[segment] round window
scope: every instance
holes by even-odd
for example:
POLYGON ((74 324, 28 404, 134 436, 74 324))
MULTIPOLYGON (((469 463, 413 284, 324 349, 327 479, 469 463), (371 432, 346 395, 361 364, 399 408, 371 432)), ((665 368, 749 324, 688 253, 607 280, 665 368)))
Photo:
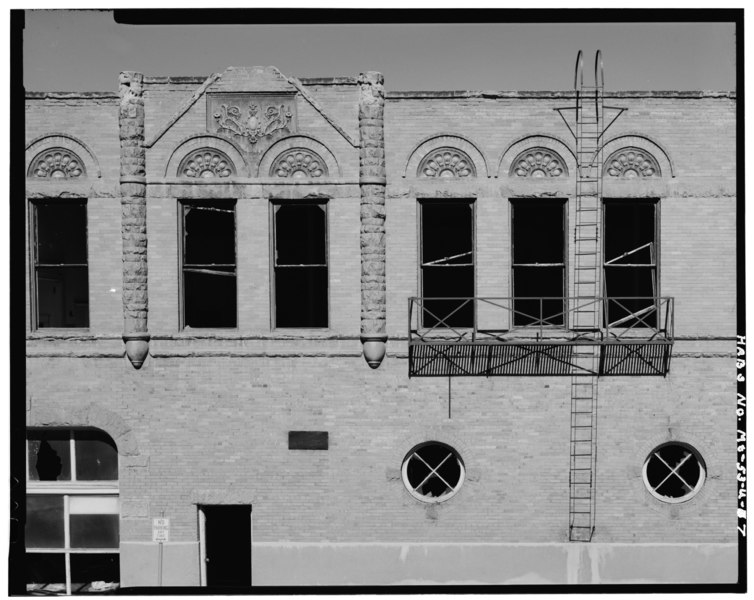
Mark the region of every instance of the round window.
POLYGON ((676 503, 688 501, 697 494, 703 485, 706 476, 704 462, 696 450, 689 446, 678 442, 672 442, 661 446, 652 451, 645 461, 643 468, 643 476, 645 485, 652 495, 663 502, 676 503))
POLYGON ((442 443, 433 441, 418 445, 407 454, 403 462, 402 469, 403 481, 410 493, 416 498, 424 502, 441 502, 447 500, 457 493, 463 483, 465 471, 462 459, 454 449, 442 443))

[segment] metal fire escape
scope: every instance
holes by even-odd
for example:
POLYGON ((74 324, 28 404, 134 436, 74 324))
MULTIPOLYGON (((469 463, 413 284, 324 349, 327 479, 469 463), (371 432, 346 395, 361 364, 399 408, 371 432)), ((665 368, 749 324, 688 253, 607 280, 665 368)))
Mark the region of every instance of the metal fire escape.
MULTIPOLYGON (((583 55, 579 50, 574 85, 576 94, 575 123, 576 159, 577 163, 576 180, 574 243, 574 295, 578 308, 573 314, 572 328, 588 338, 599 335, 601 314, 596 299, 600 297, 600 238, 602 191, 602 136, 604 132, 604 82, 601 52, 597 52, 595 63, 594 86, 583 86, 583 55)), ((571 376, 570 466, 569 479, 569 537, 571 541, 590 541, 594 530, 595 504, 596 438, 598 381, 596 373, 601 347, 593 342, 575 346, 571 376)))

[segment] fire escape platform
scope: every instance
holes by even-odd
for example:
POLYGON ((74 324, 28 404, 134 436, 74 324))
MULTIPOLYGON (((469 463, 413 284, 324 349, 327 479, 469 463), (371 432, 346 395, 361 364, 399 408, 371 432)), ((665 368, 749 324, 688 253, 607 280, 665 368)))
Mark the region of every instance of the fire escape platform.
MULTIPOLYGON (((665 376, 669 371, 673 342, 673 298, 652 298, 646 308, 616 320, 618 327, 606 325, 600 330, 575 329, 562 325, 573 320, 582 307, 578 299, 565 299, 570 309, 558 314, 532 318, 531 314, 517 315, 528 323, 524 326, 513 326, 506 329, 482 329, 475 326, 463 327, 453 324, 452 312, 443 319, 430 310, 434 299, 411 298, 409 302, 409 377, 482 376, 569 376, 575 374, 602 376, 665 376), (585 368, 581 355, 594 352, 594 346, 598 347, 599 358, 596 370, 585 368), (434 323, 428 327, 418 326, 421 319, 434 323), (561 325, 551 325, 552 321, 559 321, 561 325)), ((482 317, 493 318, 488 308, 493 305, 509 323, 517 317, 514 298, 469 298, 455 299, 455 310, 463 310, 463 306, 473 304, 476 321, 482 317)), ((606 304, 620 304, 620 299, 590 300, 597 303, 601 312, 606 304)))

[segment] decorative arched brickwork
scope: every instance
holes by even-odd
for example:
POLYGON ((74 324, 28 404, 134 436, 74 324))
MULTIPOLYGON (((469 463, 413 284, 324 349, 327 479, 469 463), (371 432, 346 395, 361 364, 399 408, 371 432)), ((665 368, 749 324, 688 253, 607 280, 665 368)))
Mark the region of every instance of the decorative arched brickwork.
POLYGON ((568 176, 568 170, 564 161, 560 154, 549 148, 538 146, 526 150, 520 153, 512 162, 510 169, 509 176, 513 177, 534 178, 551 178, 555 177, 568 176))
POLYGON ((657 161, 653 155, 645 150, 635 147, 626 147, 613 152, 604 162, 604 177, 630 178, 661 177, 661 171, 657 161))
POLYGON ((648 177, 657 178, 675 177, 675 166, 670 156, 663 146, 647 135, 640 133, 627 133, 607 141, 602 148, 604 159, 604 175, 606 179, 627 178, 625 172, 630 168, 636 171, 638 177, 633 174, 633 178, 643 179, 648 177), (637 163, 637 153, 642 155, 649 162, 649 166, 644 165, 643 173, 640 168, 644 161, 637 163), (635 154, 630 160, 627 155, 622 162, 618 157, 625 152, 631 152, 635 154), (611 164, 615 160, 619 160, 620 166, 612 166, 616 174, 610 172, 611 164), (652 168, 652 172, 647 172, 648 168, 652 168))
POLYGON ((428 153, 419 164, 417 171, 417 177, 438 178, 453 178, 476 177, 476 170, 472 160, 466 153, 456 148, 450 147, 441 147, 428 153))
POLYGON ((136 456, 140 454, 135 433, 120 415, 108 409, 96 404, 73 406, 68 405, 64 408, 53 408, 37 409, 32 402, 32 408, 27 417, 27 427, 55 427, 60 428, 83 427, 94 427, 102 430, 112 437, 118 449, 118 454, 126 456, 136 456))
POLYGON ((214 148, 205 147, 193 151, 187 154, 179 166, 177 176, 199 179, 202 178, 224 178, 236 175, 236 168, 231 159, 223 152, 214 148))
POLYGON ((531 134, 519 138, 511 142, 503 152, 498 164, 497 177, 510 177, 523 179, 532 178, 563 178, 568 177, 575 167, 576 163, 573 149, 562 140, 553 136, 541 134, 531 134), (520 165, 523 160, 526 165, 520 165))
POLYGON ((54 147, 45 150, 37 155, 32 161, 27 172, 27 176, 32 178, 53 179, 74 179, 86 177, 86 173, 82 159, 74 152, 65 148, 59 147, 54 147))
POLYGON ((424 139, 409 153, 404 172, 404 177, 452 177, 488 177, 487 160, 477 145, 466 137, 452 133, 439 133, 424 139), (459 168, 460 162, 464 164, 459 168))
POLYGON ((27 177, 34 179, 80 179, 86 177, 102 177, 98 161, 88 146, 77 138, 65 133, 55 132, 35 138, 26 148, 27 170, 27 177))
MULTIPOLYGON (((202 178, 202 173, 212 172, 212 177, 221 178, 240 176, 248 176, 248 168, 242 152, 234 143, 221 137, 210 134, 197 134, 184 139, 176 146, 168 160, 164 173, 164 177, 202 178), (224 168, 217 170, 220 162, 225 162, 224 168), (188 167, 190 161, 194 161, 194 166, 188 167), (208 159, 203 158, 206 153, 210 154, 208 159), (201 159, 196 159, 201 153, 201 159), (187 169, 193 174, 187 174, 187 169), (224 174, 226 170, 231 172, 224 174)), ((205 177, 211 177, 208 173, 205 177)))
POLYGON ((270 177, 291 178, 316 178, 328 176, 328 170, 324 160, 320 155, 312 150, 305 148, 293 148, 278 155, 272 163, 269 174, 270 177))
POLYGON ((313 136, 299 131, 294 135, 283 138, 277 141, 268 148, 262 156, 256 170, 256 176, 279 178, 290 177, 323 178, 343 175, 333 152, 323 143, 313 136), (282 162, 288 163, 287 168, 282 162), (312 167, 314 161, 317 165, 312 167))

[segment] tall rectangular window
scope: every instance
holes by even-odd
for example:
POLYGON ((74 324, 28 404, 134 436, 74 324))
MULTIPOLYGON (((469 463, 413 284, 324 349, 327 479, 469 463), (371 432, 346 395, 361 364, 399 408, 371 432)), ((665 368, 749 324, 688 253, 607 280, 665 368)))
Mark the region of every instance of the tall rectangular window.
POLYGON ((195 202, 191 201, 180 204, 181 246, 182 304, 182 327, 209 328, 232 328, 237 326, 236 240, 235 201, 195 202))
POLYGON ((89 327, 89 316, 87 238, 87 217, 86 200, 63 201, 56 200, 35 202, 31 205, 33 265, 34 273, 35 324, 37 328, 89 327))
POLYGON ((565 257, 565 200, 555 199, 538 200, 526 199, 511 200, 512 218, 512 273, 514 304, 514 325, 521 326, 531 325, 560 326, 564 324, 565 257))
POLYGON ((325 204, 300 203, 273 204, 274 286, 275 328, 328 328, 328 275, 327 252, 327 212, 325 204))
POLYGON ((420 203, 421 221, 421 293, 423 300, 422 318, 424 327, 453 327, 470 328, 474 326, 474 226, 473 201, 425 201, 420 203))
POLYGON ((657 277, 657 205, 657 200, 604 200, 604 283, 606 298, 606 322, 613 327, 655 327, 657 323, 656 298, 658 294, 657 277))

